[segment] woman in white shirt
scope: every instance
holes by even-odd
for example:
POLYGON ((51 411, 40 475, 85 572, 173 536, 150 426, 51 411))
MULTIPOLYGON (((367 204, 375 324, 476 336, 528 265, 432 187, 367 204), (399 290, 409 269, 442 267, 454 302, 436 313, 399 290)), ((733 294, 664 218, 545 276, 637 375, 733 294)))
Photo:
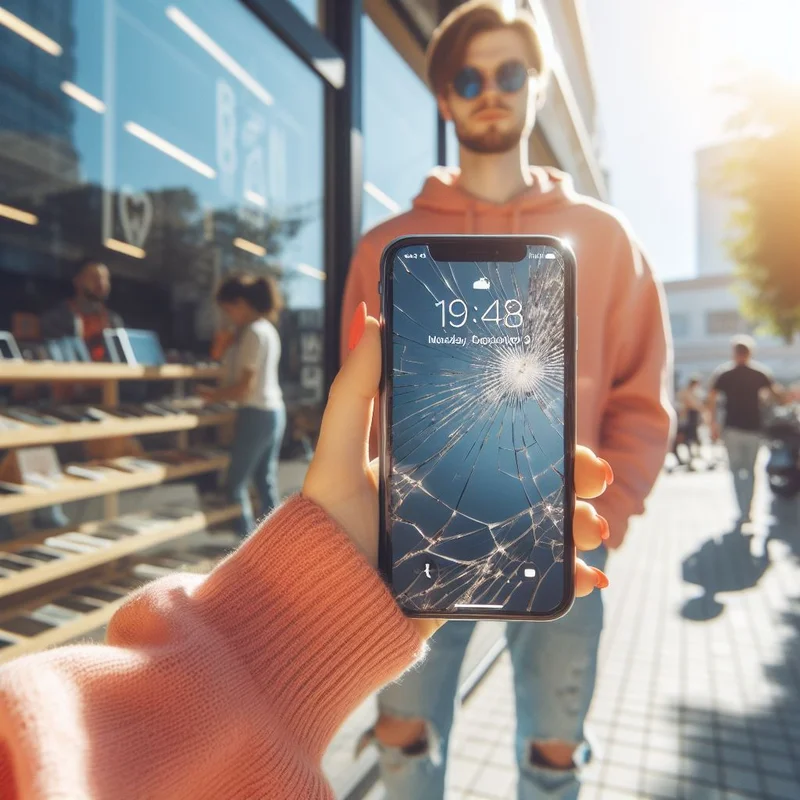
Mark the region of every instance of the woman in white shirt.
POLYGON ((254 484, 261 503, 261 514, 266 515, 279 503, 278 480, 278 461, 286 420, 284 403, 278 377, 281 343, 275 324, 282 304, 278 289, 271 277, 244 275, 227 278, 215 294, 218 305, 235 329, 234 337, 223 362, 228 374, 227 384, 221 388, 202 388, 201 395, 208 401, 234 400, 240 403, 236 418, 227 483, 230 500, 241 505, 240 535, 245 536, 256 527, 248 490, 250 483, 254 484))

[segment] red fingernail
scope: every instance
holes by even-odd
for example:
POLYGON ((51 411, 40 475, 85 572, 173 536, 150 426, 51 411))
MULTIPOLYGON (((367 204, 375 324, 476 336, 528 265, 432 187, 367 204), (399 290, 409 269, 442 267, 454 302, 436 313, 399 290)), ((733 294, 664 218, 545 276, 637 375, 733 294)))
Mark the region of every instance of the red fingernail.
POLYGON ((614 481, 614 473, 612 468, 610 464, 605 459, 601 458, 599 459, 604 467, 605 472, 606 484, 610 486, 614 481))
POLYGON ((356 309, 351 322, 348 342, 349 350, 352 351, 358 344, 364 332, 367 318, 367 308, 365 302, 361 302, 356 309))
POLYGON ((609 585, 609 581, 607 577, 604 572, 599 569, 594 567, 589 567, 595 574, 595 587, 599 589, 604 589, 609 585))
POLYGON ((602 540, 607 540, 610 535, 610 527, 608 521, 602 516, 598 514, 598 518, 601 527, 601 531, 600 535, 602 540))

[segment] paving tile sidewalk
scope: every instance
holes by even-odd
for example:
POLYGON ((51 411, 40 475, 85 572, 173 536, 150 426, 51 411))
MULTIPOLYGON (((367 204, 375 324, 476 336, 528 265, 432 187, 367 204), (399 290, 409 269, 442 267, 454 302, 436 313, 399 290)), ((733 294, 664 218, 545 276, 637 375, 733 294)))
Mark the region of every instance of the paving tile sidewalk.
MULTIPOLYGON (((633 798, 704 800, 758 798, 797 800, 800 796, 800 520, 797 503, 774 506, 780 518, 767 525, 769 498, 761 491, 761 531, 770 538, 729 533, 733 499, 727 471, 663 476, 650 503, 648 514, 636 522, 624 547, 608 563, 612 586, 606 593, 607 624, 601 647, 597 692, 590 716, 589 732, 596 744, 596 758, 586 774, 580 800, 626 800, 633 798)), ((460 714, 454 730, 447 800, 514 797, 516 778, 513 755, 513 701, 509 659, 503 655, 460 714)))

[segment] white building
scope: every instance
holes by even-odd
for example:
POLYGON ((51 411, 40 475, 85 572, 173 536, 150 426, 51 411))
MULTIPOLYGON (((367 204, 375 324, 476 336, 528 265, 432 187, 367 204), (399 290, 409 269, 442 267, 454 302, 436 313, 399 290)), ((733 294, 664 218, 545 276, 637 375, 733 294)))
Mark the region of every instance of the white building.
POLYGON ((730 340, 736 333, 747 333, 753 336, 757 343, 756 359, 769 367, 780 382, 791 383, 800 380, 800 340, 789 346, 779 338, 760 334, 741 316, 733 264, 726 250, 725 241, 729 234, 729 221, 734 202, 721 189, 718 179, 719 171, 729 151, 730 144, 724 144, 699 151, 696 156, 697 182, 697 230, 698 278, 672 281, 664 284, 674 340, 676 386, 683 385, 689 376, 696 374, 706 379, 718 365, 730 359, 730 340))
POLYGON ((700 276, 709 275, 732 274, 733 265, 727 251, 726 240, 731 233, 730 226, 731 215, 735 207, 735 201, 725 192, 720 180, 726 160, 730 159, 734 143, 723 143, 696 151, 695 158, 697 201, 697 271, 700 276))
POLYGON ((731 353, 730 340, 736 333, 747 333, 753 336, 757 344, 755 358, 769 367, 780 382, 788 384, 800 380, 800 340, 789 346, 779 338, 756 334, 738 310, 738 298, 734 290, 735 280, 732 274, 702 275, 695 279, 670 281, 665 284, 667 301, 674 342, 676 387, 683 385, 691 375, 698 374, 705 380, 718 365, 730 359, 731 353))

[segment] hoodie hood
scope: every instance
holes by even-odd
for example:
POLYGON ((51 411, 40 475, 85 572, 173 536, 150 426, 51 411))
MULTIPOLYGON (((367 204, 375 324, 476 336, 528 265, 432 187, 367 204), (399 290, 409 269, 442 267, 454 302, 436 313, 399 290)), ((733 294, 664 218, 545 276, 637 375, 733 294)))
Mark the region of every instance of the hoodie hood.
POLYGON ((496 204, 474 197, 459 187, 460 170, 456 168, 438 167, 433 169, 426 180, 420 193, 413 201, 413 209, 421 209, 443 215, 457 215, 464 218, 464 232, 475 233, 475 219, 484 216, 509 218, 508 233, 520 233, 520 220, 523 215, 550 209, 557 206, 568 205, 575 202, 571 176, 552 167, 530 167, 534 182, 531 187, 504 204, 496 204))

